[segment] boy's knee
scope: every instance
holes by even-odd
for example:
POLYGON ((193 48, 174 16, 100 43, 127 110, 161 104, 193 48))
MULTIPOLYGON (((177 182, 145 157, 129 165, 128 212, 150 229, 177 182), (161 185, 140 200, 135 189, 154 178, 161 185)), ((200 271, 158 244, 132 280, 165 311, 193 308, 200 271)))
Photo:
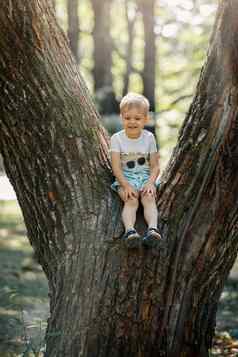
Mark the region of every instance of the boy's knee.
POLYGON ((141 201, 143 205, 150 204, 156 203, 155 202, 155 197, 151 194, 146 193, 146 194, 141 197, 141 201))
POLYGON ((127 204, 129 206, 134 207, 138 207, 139 203, 138 199, 133 197, 134 198, 130 198, 124 203, 127 204))

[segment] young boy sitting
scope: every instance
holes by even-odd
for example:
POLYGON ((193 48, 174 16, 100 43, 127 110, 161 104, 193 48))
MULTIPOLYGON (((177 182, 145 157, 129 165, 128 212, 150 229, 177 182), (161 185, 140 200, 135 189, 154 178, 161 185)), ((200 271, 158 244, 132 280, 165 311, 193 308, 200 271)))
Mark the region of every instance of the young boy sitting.
POLYGON ((120 105, 120 114, 124 130, 119 131, 111 137, 111 150, 112 168, 116 181, 112 184, 112 188, 117 191, 124 204, 122 212, 122 218, 125 228, 125 233, 123 239, 129 248, 135 248, 140 244, 141 239, 134 227, 136 220, 136 214, 140 200, 144 209, 144 217, 148 225, 148 229, 146 234, 141 243, 147 247, 155 246, 161 238, 157 226, 158 215, 156 203, 156 184, 159 173, 159 162, 155 139, 152 133, 144 129, 145 124, 148 122, 149 102, 144 96, 133 93, 129 93, 122 98, 120 105))

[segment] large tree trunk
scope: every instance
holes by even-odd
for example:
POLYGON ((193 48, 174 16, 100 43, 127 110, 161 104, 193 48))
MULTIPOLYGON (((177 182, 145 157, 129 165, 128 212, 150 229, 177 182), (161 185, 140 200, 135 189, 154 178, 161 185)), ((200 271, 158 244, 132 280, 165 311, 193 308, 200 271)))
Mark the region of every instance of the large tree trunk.
POLYGON ((67 4, 68 24, 68 32, 69 44, 77 63, 79 63, 79 26, 78 5, 78 0, 67 0, 67 4))
POLYGON ((156 37, 154 28, 155 26, 155 0, 137 0, 139 8, 142 14, 143 23, 144 31, 144 65, 142 77, 143 81, 143 94, 149 99, 150 103, 151 110, 155 112, 155 90, 156 68, 156 43, 155 45, 156 37))
POLYGON ((110 26, 111 24, 111 0, 104 0, 103 2, 100 0, 91 0, 92 7, 94 15, 93 44, 94 42, 94 65, 93 72, 94 84, 94 88, 99 105, 99 109, 101 113, 109 114, 114 113, 118 111, 118 103, 117 103, 113 87, 112 68, 112 50, 113 50, 110 26))
POLYGON ((65 40, 44 0, 16 0, 13 8, 10 1, 5 1, 0 9, 1 30, 0 39, 0 76, 1 90, 0 145, 7 173, 15 189, 24 217, 30 241, 49 281, 50 313, 47 336, 47 357, 108 357, 207 356, 213 334, 217 304, 226 278, 236 257, 238 243, 237 236, 238 153, 237 142, 238 125, 237 120, 238 88, 237 67, 238 5, 236 0, 225 0, 220 6, 207 62, 202 72, 196 95, 179 136, 179 141, 163 178, 158 205, 165 246, 158 251, 128 251, 121 245, 120 201, 109 189, 110 173, 108 163, 107 139, 100 125, 89 95, 72 59, 65 40))

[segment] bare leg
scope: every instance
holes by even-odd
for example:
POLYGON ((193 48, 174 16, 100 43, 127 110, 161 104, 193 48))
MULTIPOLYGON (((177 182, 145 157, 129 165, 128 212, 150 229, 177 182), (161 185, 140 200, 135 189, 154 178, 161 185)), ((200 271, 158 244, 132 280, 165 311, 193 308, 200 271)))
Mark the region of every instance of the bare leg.
MULTIPOLYGON (((124 206, 122 212, 122 220, 125 227, 125 230, 128 231, 129 229, 133 229, 136 221, 136 214, 138 207, 139 203, 137 198, 133 198, 126 201, 124 201, 124 206)), ((123 194, 120 190, 118 193, 122 200, 124 200, 123 198, 123 194)))
POLYGON ((146 221, 148 225, 148 230, 146 235, 143 239, 143 240, 142 244, 147 248, 151 247, 156 247, 161 240, 161 236, 157 228, 158 220, 158 213, 154 195, 148 194, 147 194, 143 196, 142 195, 141 200, 142 204, 144 208, 144 216, 146 221))
POLYGON ((157 205, 156 207, 155 197, 150 194, 147 194, 143 196, 142 195, 141 200, 142 204, 144 208, 144 217, 148 225, 148 228, 157 228, 158 216, 157 205))

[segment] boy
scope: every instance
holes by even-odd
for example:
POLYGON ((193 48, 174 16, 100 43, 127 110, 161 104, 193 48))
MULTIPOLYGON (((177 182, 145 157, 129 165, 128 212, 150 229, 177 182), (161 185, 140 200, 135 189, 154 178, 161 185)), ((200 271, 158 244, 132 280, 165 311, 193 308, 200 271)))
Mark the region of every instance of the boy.
POLYGON ((136 248, 139 244, 141 239, 134 227, 136 220, 136 214, 140 200, 143 206, 145 219, 148 225, 148 229, 146 234, 142 241, 143 245, 148 247, 156 245, 160 241, 161 237, 157 228, 158 214, 156 204, 156 181, 159 174, 159 162, 155 139, 152 133, 144 129, 145 124, 148 122, 149 104, 148 100, 144 96, 134 93, 129 93, 122 98, 120 105, 120 114, 124 130, 119 131, 111 137, 111 150, 112 168, 116 181, 112 184, 112 188, 117 191, 124 204, 122 212, 122 218, 125 228, 125 232, 123 239, 129 248, 136 248))

